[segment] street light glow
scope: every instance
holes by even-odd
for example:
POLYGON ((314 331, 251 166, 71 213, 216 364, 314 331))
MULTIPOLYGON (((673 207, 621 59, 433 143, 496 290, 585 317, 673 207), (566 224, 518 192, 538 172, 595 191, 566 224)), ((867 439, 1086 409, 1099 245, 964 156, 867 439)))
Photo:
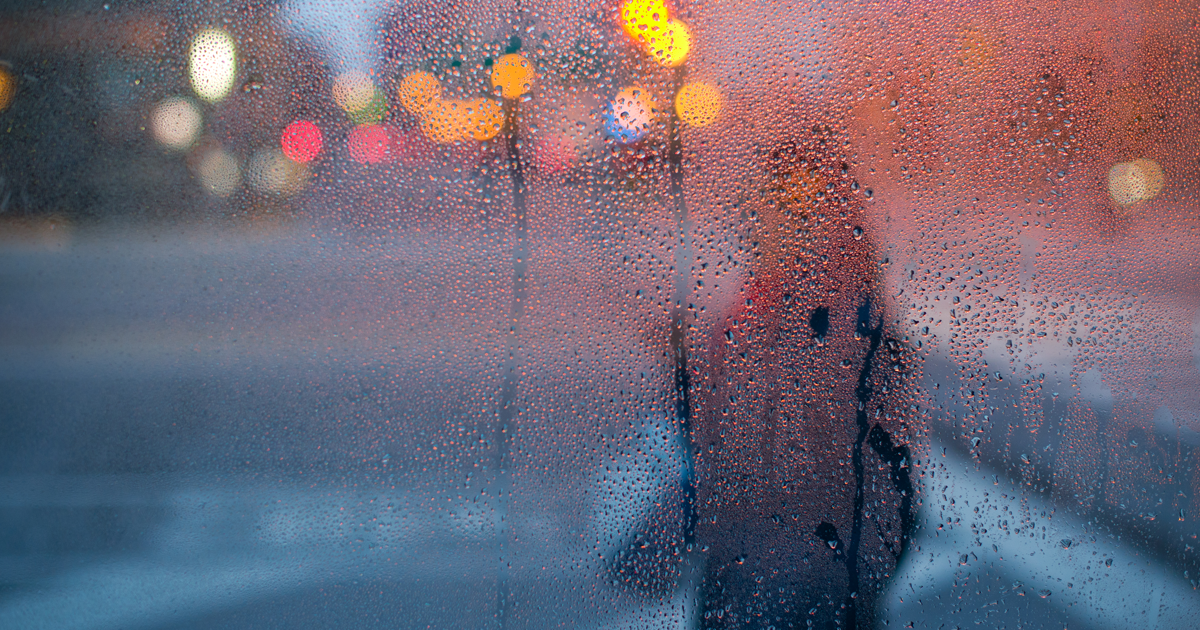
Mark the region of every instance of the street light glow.
POLYGON ((656 113, 654 100, 644 88, 635 86, 626 88, 619 92, 609 105, 604 115, 606 133, 622 144, 628 144, 642 139, 649 131, 649 127, 656 113))
POLYGON ((646 41, 647 50, 659 64, 668 67, 677 67, 685 61, 690 51, 691 35, 689 30, 685 24, 677 20, 671 19, 659 35, 650 37, 646 41))
POLYGON ((669 18, 669 13, 663 0, 629 0, 621 6, 620 15, 623 29, 632 40, 645 46, 649 39, 660 36, 667 26, 669 18))
POLYGON ((678 92, 675 102, 676 113, 683 122, 694 127, 703 127, 715 122, 719 115, 723 106, 723 97, 720 91, 713 85, 701 82, 686 84, 678 92))
POLYGON ((231 90, 236 76, 236 47, 233 39, 226 31, 214 28, 200 32, 193 40, 189 55, 189 75, 193 89, 201 99, 211 102, 217 102, 225 98, 231 90))
POLYGON ((525 57, 517 53, 512 53, 501 56, 494 65, 491 74, 492 86, 500 88, 503 99, 516 99, 530 91, 535 74, 531 64, 525 57))
POLYGON ((1159 194, 1165 183, 1164 174, 1159 164, 1153 160, 1142 158, 1115 164, 1109 170, 1107 180, 1109 193, 1115 203, 1122 207, 1129 206, 1139 202, 1151 199, 1159 194))
POLYGON ((4 111, 11 103, 15 95, 16 89, 16 80, 12 73, 5 67, 0 66, 0 112, 4 111))
POLYGON ((191 147, 199 134, 202 124, 202 116, 200 110, 191 99, 179 97, 170 97, 159 103, 151 113, 150 128, 156 140, 166 147, 173 150, 185 150, 191 147))
POLYGON ((399 98, 403 107, 409 112, 419 116, 433 102, 441 97, 442 90, 439 80, 428 72, 417 72, 407 75, 402 81, 398 90, 399 98))

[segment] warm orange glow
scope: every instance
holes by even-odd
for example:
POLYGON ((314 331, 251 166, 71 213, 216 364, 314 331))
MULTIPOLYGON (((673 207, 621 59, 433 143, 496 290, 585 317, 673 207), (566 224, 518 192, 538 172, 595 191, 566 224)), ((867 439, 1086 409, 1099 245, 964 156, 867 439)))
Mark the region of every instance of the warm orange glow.
POLYGON ((499 134, 505 124, 505 114, 501 103, 493 99, 478 97, 470 99, 435 99, 419 111, 419 116, 422 128, 428 138, 442 144, 451 144, 473 139, 486 142, 499 134))
POLYGON ((491 74, 491 82, 494 87, 500 87, 502 96, 507 99, 515 99, 529 92, 533 81, 536 76, 531 63, 523 56, 516 53, 502 55, 494 65, 491 74))
POLYGON ((812 202, 824 187, 825 183, 819 174, 813 169, 805 170, 790 170, 777 176, 774 183, 781 201, 787 203, 797 203, 801 204, 812 202))
POLYGON ((436 100, 426 108, 421 120, 423 129, 428 137, 436 142, 443 144, 450 144, 464 141, 472 137, 472 110, 468 101, 455 99, 436 100))
POLYGON ((483 98, 477 98, 470 101, 469 105, 471 121, 471 132, 474 139, 481 141, 490 140, 499 134, 504 124, 504 112, 501 104, 495 100, 483 98))
POLYGON ((716 87, 706 83, 698 82, 685 85, 679 91, 675 101, 676 112, 680 120, 691 126, 702 127, 715 122, 719 115, 723 106, 723 97, 721 93, 716 87))
POLYGON ((0 66, 0 111, 7 109, 13 100, 16 90, 16 79, 7 68, 0 66))
POLYGON ((997 64, 997 51, 1000 47, 1001 37, 990 29, 971 27, 964 27, 959 29, 957 41, 958 48, 956 61, 972 75, 977 76, 994 70, 997 64))
POLYGON ((441 97, 442 90, 439 80, 428 72, 417 72, 408 75, 403 79, 398 90, 401 103, 404 108, 411 113, 418 115, 434 101, 441 97))

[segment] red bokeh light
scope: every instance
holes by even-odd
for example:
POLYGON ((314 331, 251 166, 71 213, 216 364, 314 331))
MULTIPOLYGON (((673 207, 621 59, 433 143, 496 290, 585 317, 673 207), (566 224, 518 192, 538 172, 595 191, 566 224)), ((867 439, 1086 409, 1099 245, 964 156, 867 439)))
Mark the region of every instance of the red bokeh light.
POLYGON ((350 133, 348 140, 349 153, 354 160, 363 163, 379 163, 388 159, 390 140, 387 129, 380 125, 361 125, 353 129, 350 133))
POLYGON ((323 139, 320 129, 312 122, 305 120, 299 120, 290 124, 283 130, 281 138, 281 145, 283 153, 290 159, 297 162, 306 163, 314 159, 322 149, 323 139))

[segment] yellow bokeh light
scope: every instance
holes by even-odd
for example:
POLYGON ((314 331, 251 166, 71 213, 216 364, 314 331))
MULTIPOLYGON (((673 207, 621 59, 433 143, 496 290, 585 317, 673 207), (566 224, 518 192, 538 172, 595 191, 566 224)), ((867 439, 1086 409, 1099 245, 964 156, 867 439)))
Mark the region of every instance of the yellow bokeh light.
POLYGON ((0 66, 0 111, 7 109, 12 102, 14 98, 16 90, 16 79, 7 68, 0 66))
POLYGON ((1164 174, 1159 164, 1153 160, 1142 158, 1116 164, 1109 169, 1107 180, 1109 192, 1114 202, 1119 206, 1129 206, 1138 202, 1151 199, 1159 194, 1165 183, 1164 174))
POLYGON ((200 98, 210 102, 217 102, 226 97, 232 89, 236 74, 236 47, 233 39, 226 31, 219 29, 208 29, 197 34, 192 43, 189 55, 189 75, 193 89, 200 98))
POLYGON ((502 96, 507 99, 515 99, 530 91, 535 75, 532 65, 525 57, 517 53, 502 55, 493 66, 491 74, 491 82, 494 87, 500 87, 502 96))
POLYGON ((693 127, 704 127, 716 121, 723 107, 723 95, 716 87, 707 83, 698 82, 688 84, 682 87, 677 94, 675 102, 676 112, 680 120, 693 127))
POLYGON ((348 115, 351 120, 357 124, 365 124, 376 123, 383 119, 386 112, 386 99, 383 94, 374 84, 368 75, 362 72, 352 71, 339 75, 334 81, 332 88, 333 97, 338 104, 348 115))
POLYGON ((623 28, 628 36, 637 43, 644 45, 651 39, 659 36, 667 28, 669 17, 668 11, 663 0, 629 0, 621 6, 620 15, 623 28))
POLYGON ((674 67, 681 65, 686 59, 690 50, 691 37, 690 32, 685 24, 677 20, 670 20, 659 35, 649 37, 646 41, 646 48, 661 66, 674 67))
POLYGON ((442 88, 438 79, 428 72, 418 72, 407 75, 402 81, 398 90, 401 103, 404 108, 411 113, 418 115, 433 102, 441 97, 442 88))
POLYGON ((503 127, 505 119, 503 108, 501 104, 495 100, 483 98, 472 99, 469 105, 471 121, 471 132, 474 139, 481 141, 489 140, 497 136, 503 127))
POLYGON ((334 81, 332 88, 332 93, 335 101, 342 109, 348 113, 356 112, 366 108, 370 103, 375 94, 375 87, 372 81, 365 73, 354 71, 341 74, 334 81))

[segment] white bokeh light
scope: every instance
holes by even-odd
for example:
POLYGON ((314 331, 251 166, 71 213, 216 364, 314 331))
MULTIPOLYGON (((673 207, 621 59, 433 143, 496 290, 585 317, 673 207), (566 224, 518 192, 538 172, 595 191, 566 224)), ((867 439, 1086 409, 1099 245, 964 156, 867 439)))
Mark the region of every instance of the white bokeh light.
POLYGON ((224 198, 230 196, 240 186, 241 174, 237 158, 223 149, 215 148, 206 153, 199 164, 198 173, 201 182, 207 191, 216 196, 224 198))
POLYGON ((236 73, 236 47, 233 39, 226 31, 219 29, 210 29, 201 32, 194 38, 189 55, 189 75, 193 89, 200 98, 210 102, 220 101, 228 95, 232 88, 236 73))
POLYGON ((180 97, 169 97, 158 104, 151 113, 150 126, 153 135, 158 142, 171 150, 186 150, 195 142, 202 125, 202 113, 192 100, 180 97))
POLYGON ((279 148, 266 148, 258 151, 251 159, 247 168, 247 181, 250 186, 261 192, 276 194, 292 194, 297 191, 303 179, 305 166, 287 158, 279 148))

